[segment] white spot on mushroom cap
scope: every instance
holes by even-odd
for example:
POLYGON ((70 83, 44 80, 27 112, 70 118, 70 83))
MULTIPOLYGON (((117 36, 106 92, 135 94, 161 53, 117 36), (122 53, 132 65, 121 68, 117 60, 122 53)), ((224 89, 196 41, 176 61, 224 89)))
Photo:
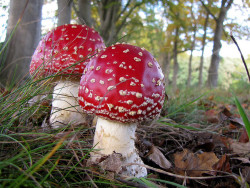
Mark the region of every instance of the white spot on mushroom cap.
POLYGON ((125 103, 129 104, 133 104, 133 101, 131 100, 129 100, 125 103))
POLYGON ((126 109, 124 107, 120 106, 119 105, 118 110, 120 113, 121 113, 125 111, 126 109))
POLYGON ((142 98, 142 93, 137 92, 136 95, 137 98, 142 98))
POLYGON ((112 104, 108 103, 107 105, 110 111, 111 111, 111 109, 115 106, 112 104))
POLYGON ((127 49, 122 52, 124 53, 128 53, 129 51, 129 49, 127 49))
POLYGON ((130 110, 129 115, 133 116, 136 115, 136 111, 131 111, 130 110))
POLYGON ((109 74, 113 72, 113 69, 107 69, 106 68, 105 73, 109 74))
POLYGON ((89 89, 87 88, 85 88, 85 93, 88 93, 89 91, 89 89))
POLYGON ((102 55, 101 58, 106 58, 108 56, 106 55, 102 55))
POLYGON ((122 77, 121 78, 120 76, 119 81, 122 82, 126 81, 126 78, 122 77))
POLYGON ((119 93, 122 97, 123 96, 127 95, 127 91, 125 90, 120 90, 119 93))
POLYGON ((161 80, 157 80, 157 81, 156 85, 159 86, 161 85, 161 80))
POLYGON ((133 81, 132 83, 131 81, 130 86, 136 86, 136 85, 133 81))
POLYGON ((142 60, 140 58, 136 57, 134 57, 134 59, 136 62, 140 62, 142 60))
POLYGON ((106 89, 109 91, 112 90, 116 88, 115 86, 110 86, 106 89))
POLYGON ((153 66, 154 65, 150 62, 148 62, 148 65, 151 69, 153 66))

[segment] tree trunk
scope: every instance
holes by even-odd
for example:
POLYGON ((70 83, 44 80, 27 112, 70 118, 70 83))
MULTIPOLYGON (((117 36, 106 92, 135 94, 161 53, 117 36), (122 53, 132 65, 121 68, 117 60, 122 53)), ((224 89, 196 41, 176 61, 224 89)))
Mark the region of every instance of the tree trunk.
POLYGON ((107 45, 108 46, 112 44, 118 40, 118 35, 127 23, 128 19, 127 19, 132 13, 135 9, 137 7, 138 7, 144 3, 146 2, 144 1, 138 2, 136 1, 128 0, 124 6, 122 6, 122 1, 118 0, 99 0, 98 3, 98 12, 100 19, 100 26, 99 31, 100 29, 100 34, 104 40, 107 45))
POLYGON ((72 0, 57 0, 58 8, 58 19, 57 26, 68 24, 70 24, 71 18, 71 14, 72 0))
POLYGON ((161 59, 162 64, 162 68, 165 78, 165 85, 167 86, 169 85, 169 81, 170 65, 171 56, 170 52, 163 52, 162 55, 162 61, 161 59))
POLYGON ((201 88, 203 83, 203 74, 204 58, 204 51, 206 43, 207 31, 208 22, 209 18, 209 12, 208 14, 207 12, 206 17, 204 25, 204 33, 202 41, 202 52, 200 60, 199 73, 199 81, 198 85, 200 89, 201 88))
POLYGON ((208 76, 207 85, 211 88, 217 87, 218 81, 218 71, 220 59, 220 55, 219 55, 221 47, 221 43, 220 41, 222 37, 223 29, 223 23, 226 16, 226 14, 229 9, 230 8, 233 1, 234 0, 222 0, 219 16, 217 20, 216 21, 216 27, 214 35, 213 46, 212 57, 209 69, 208 76))
POLYGON ((119 0, 103 0, 98 2, 98 11, 100 19, 100 34, 108 45, 115 41, 114 37, 116 32, 116 25, 115 25, 117 20, 118 14, 121 8, 121 4, 119 0))
POLYGON ((29 77, 29 66, 32 55, 37 46, 40 39, 41 33, 41 16, 42 10, 43 0, 32 0, 28 1, 28 3, 23 15, 22 19, 14 32, 15 33, 11 36, 13 30, 18 22, 19 18, 21 18, 22 11, 24 10, 27 0, 11 0, 10 5, 8 23, 6 41, 10 38, 10 41, 7 47, 6 54, 6 58, 4 62, 1 62, 1 67, 4 67, 0 71, 0 82, 4 85, 9 85, 26 78, 29 77))
POLYGON ((92 27, 93 23, 93 20, 91 16, 91 1, 89 0, 78 0, 78 8, 79 6, 78 14, 80 21, 82 24, 86 24, 88 26, 92 27))
POLYGON ((176 91, 177 87, 177 79, 178 75, 179 67, 177 56, 178 52, 177 50, 178 46, 178 38, 179 32, 179 28, 178 26, 175 30, 175 39, 174 44, 173 55, 174 63, 173 78, 172 82, 173 90, 174 91, 176 91))
POLYGON ((192 75, 192 63, 193 51, 195 47, 196 37, 196 35, 197 27, 195 23, 193 34, 193 39, 191 48, 191 52, 189 60, 188 71, 187 87, 190 87, 191 83, 192 75))

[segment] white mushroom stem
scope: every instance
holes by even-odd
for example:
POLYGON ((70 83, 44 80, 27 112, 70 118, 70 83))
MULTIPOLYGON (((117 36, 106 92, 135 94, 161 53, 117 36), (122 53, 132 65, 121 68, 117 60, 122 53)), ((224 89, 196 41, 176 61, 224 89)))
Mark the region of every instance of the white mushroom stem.
POLYGON ((59 81, 55 87, 54 86, 53 96, 52 107, 50 119, 50 123, 53 129, 59 128, 65 126, 69 124, 76 124, 85 123, 86 121, 86 114, 84 114, 78 103, 78 92, 79 82, 65 81, 64 79, 63 81, 59 81))
POLYGON ((122 154, 122 159, 123 167, 120 171, 121 175, 132 177, 143 177, 147 175, 147 171, 146 168, 139 165, 126 165, 132 163, 143 164, 143 162, 139 156, 136 148, 135 147, 135 136, 136 124, 127 124, 106 120, 102 118, 98 117, 96 127, 94 139, 94 147, 97 151, 91 153, 91 161, 95 161, 104 155, 108 155, 114 152, 122 154))

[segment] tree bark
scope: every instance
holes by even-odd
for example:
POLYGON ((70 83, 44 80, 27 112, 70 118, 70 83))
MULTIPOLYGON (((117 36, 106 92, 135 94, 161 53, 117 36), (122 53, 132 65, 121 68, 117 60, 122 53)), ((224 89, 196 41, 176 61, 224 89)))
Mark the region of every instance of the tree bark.
POLYGON ((208 73, 208 77, 207 82, 208 87, 212 88, 217 87, 218 83, 218 72, 220 59, 220 55, 219 55, 221 47, 221 43, 220 41, 222 37, 223 29, 223 23, 225 19, 227 11, 228 11, 232 4, 233 0, 222 0, 219 16, 217 20, 216 21, 216 28, 214 34, 213 46, 212 55, 211 61, 208 73))
POLYGON ((71 18, 71 14, 72 0, 57 0, 58 8, 58 19, 57 26, 68 24, 70 24, 71 18))
POLYGON ((201 88, 203 83, 203 74, 204 58, 204 53, 206 42, 207 33, 207 29, 209 17, 209 12, 208 14, 207 12, 206 17, 203 30, 204 30, 204 32, 202 40, 202 52, 200 60, 199 73, 199 81, 198 85, 200 89, 201 88))
POLYGON ((167 86, 169 85, 169 81, 170 65, 171 56, 170 52, 163 52, 161 56, 162 60, 161 58, 162 65, 162 69, 165 77, 165 85, 167 86))
POLYGON ((177 87, 177 80, 179 68, 178 59, 177 60, 178 50, 178 38, 179 32, 179 28, 178 26, 175 30, 175 37, 174 44, 173 55, 174 63, 173 78, 172 82, 173 90, 174 91, 176 91, 177 87))
POLYGON ((7 48, 6 53, 6 57, 5 61, 1 62, 0 81, 2 85, 9 85, 21 80, 29 77, 29 66, 32 55, 37 46, 40 39, 41 33, 41 16, 42 10, 43 0, 29 0, 27 6, 24 12, 24 10, 27 0, 11 0, 10 3, 7 32, 6 39, 6 43, 10 38, 7 48), (21 17, 22 19, 14 32, 12 36, 10 35, 21 17))
POLYGON ((100 34, 103 38, 106 43, 109 44, 116 40, 114 38, 116 31, 116 25, 115 25, 117 20, 118 14, 121 9, 121 4, 119 0, 100 0, 98 4, 98 11, 100 19, 100 34))
POLYGON ((78 14, 80 21, 81 24, 85 24, 90 27, 94 26, 93 25, 93 20, 91 16, 91 1, 89 0, 78 0, 78 8, 79 6, 78 14))
POLYGON ((195 47, 196 37, 196 35, 197 27, 195 23, 193 34, 193 39, 191 47, 191 52, 189 60, 188 71, 187 87, 190 87, 191 83, 192 75, 192 63, 193 51, 195 47))
POLYGON ((122 28, 128 23, 126 23, 128 19, 127 19, 132 13, 136 7, 138 7, 144 3, 146 3, 144 1, 138 2, 130 0, 128 0, 124 6, 122 6, 122 2, 119 0, 99 0, 98 3, 98 12, 100 19, 100 24, 99 31, 100 29, 100 34, 104 40, 107 45, 108 46, 117 41, 118 39, 118 34, 121 32, 122 28), (134 5, 131 5, 133 1, 134 5))

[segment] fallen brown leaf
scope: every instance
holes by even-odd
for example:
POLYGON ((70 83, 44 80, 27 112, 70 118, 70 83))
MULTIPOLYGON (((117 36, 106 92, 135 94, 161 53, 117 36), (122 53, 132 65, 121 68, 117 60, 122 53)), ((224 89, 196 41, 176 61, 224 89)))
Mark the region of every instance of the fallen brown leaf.
POLYGON ((214 100, 214 95, 212 95, 208 97, 208 100, 212 100, 210 101, 214 100))
POLYGON ((235 124, 235 123, 240 125, 243 126, 244 126, 244 123, 242 119, 241 118, 232 116, 233 117, 228 118, 230 119, 230 122, 235 124))
POLYGON ((197 176, 195 177, 202 176, 203 173, 210 173, 210 170, 213 170, 213 165, 218 162, 219 159, 216 156, 213 152, 204 152, 200 154, 196 154, 186 149, 185 149, 181 152, 175 153, 174 156, 174 161, 176 169, 176 173, 181 174, 179 175, 197 176))
POLYGON ((228 126, 230 127, 228 128, 234 130, 238 128, 238 127, 231 123, 230 122, 228 126))
POLYGON ((228 118, 229 118, 233 115, 229 110, 227 107, 224 107, 222 111, 220 112, 227 117, 228 118))
POLYGON ((241 162, 246 164, 250 164, 250 160, 248 158, 240 157, 235 157, 231 159, 235 159, 241 161, 241 162))
POLYGON ((249 156, 250 156, 250 142, 244 143, 239 142, 236 140, 230 140, 230 146, 229 144, 230 150, 231 148, 233 152, 239 154, 239 155, 242 154, 249 156))
POLYGON ((162 168, 167 169, 171 168, 172 165, 171 164, 165 157, 162 153, 156 146, 152 145, 152 146, 149 152, 148 158, 154 162, 162 168))
MULTIPOLYGON (((213 165, 213 169, 217 171, 229 172, 230 173, 232 172, 230 167, 229 158, 228 156, 224 154, 219 160, 218 162, 213 165)), ((218 173, 216 172, 211 173, 214 175, 215 175, 218 173)))
POLYGON ((211 109, 205 112, 205 120, 209 122, 210 123, 218 123, 219 121, 218 114, 219 112, 217 110, 211 109))
POLYGON ((241 134, 239 140, 239 142, 244 143, 245 143, 249 142, 249 138, 246 130, 245 128, 241 130, 241 134))
POLYGON ((102 168, 103 169, 109 171, 118 173, 121 169, 122 163, 122 155, 118 153, 113 153, 109 155, 108 155, 106 159, 99 163, 99 164, 102 168))

